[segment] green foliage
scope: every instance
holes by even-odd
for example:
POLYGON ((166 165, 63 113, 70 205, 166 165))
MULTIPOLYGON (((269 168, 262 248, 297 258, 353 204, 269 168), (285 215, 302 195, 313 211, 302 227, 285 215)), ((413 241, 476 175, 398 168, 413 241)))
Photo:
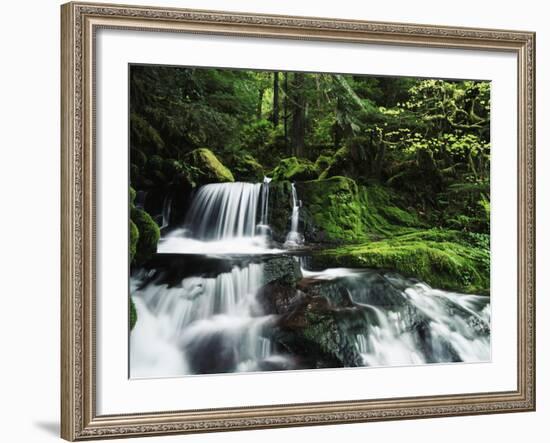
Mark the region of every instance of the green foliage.
POLYGON ((251 123, 247 124, 242 127, 239 138, 239 142, 240 148, 248 152, 255 152, 258 150, 263 150, 265 147, 271 140, 273 129, 272 123, 264 119, 255 121, 251 123))
POLYGON ((133 258, 136 264, 142 264, 148 260, 157 250, 157 244, 160 237, 160 229, 148 213, 141 209, 136 207, 131 207, 131 220, 137 228, 138 234, 137 246, 133 258))
POLYGON ((164 148, 164 143, 158 131, 143 117, 135 113, 131 113, 130 118, 131 138, 133 146, 140 147, 149 152, 156 152, 164 148))
POLYGON ((489 263, 489 249, 484 246, 476 246, 466 243, 459 232, 433 229, 426 231, 418 231, 375 242, 371 242, 356 246, 347 246, 320 252, 315 259, 318 264, 326 264, 356 267, 369 267, 396 270, 406 275, 420 279, 435 287, 469 293, 488 294, 490 282, 489 263))
POLYGON ((129 312, 130 328, 130 332, 134 328, 138 318, 137 311, 134 303, 132 298, 130 296, 129 298, 129 312))
POLYGON ((234 178, 230 170, 224 166, 210 149, 205 148, 201 148, 193 151, 186 155, 183 160, 194 169, 193 172, 193 178, 195 182, 201 184, 221 182, 233 182, 234 178))
MULTIPOLYGON (((452 288, 454 284, 467 291, 488 291, 489 266, 488 243, 490 208, 490 82, 462 81, 303 73, 281 73, 207 68, 178 68, 163 66, 132 66, 130 73, 130 177, 134 189, 147 191, 149 201, 174 191, 189 193, 194 186, 216 182, 245 181, 260 182, 265 172, 273 178, 270 200, 271 223, 277 240, 281 241, 288 230, 291 182, 295 182, 302 203, 301 220, 305 235, 317 242, 349 244, 333 254, 343 263, 391 267, 427 280, 435 286, 452 288), (422 230, 428 226, 442 226, 443 230, 422 230)), ((155 230, 146 213, 138 215, 134 207, 130 229, 131 242, 136 241, 134 264, 144 260, 156 249, 155 230)), ((163 201, 156 201, 150 210, 155 212, 163 201)), ((131 190, 130 205, 136 194, 131 190)))
POLYGON ((293 181, 300 181, 314 179, 319 175, 319 172, 315 165, 310 161, 306 159, 300 159, 296 157, 290 157, 281 160, 279 164, 270 174, 274 181, 280 181, 284 180, 293 181))

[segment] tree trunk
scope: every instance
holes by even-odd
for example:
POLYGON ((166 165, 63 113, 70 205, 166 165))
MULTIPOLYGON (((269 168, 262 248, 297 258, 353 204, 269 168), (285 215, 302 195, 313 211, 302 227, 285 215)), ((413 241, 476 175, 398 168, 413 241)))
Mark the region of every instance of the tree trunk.
POLYGON ((272 122, 274 127, 277 127, 279 123, 279 72, 273 72, 273 103, 272 122))
POLYGON ((304 147, 306 123, 306 103, 304 91, 304 83, 305 75, 302 73, 295 73, 294 75, 292 87, 292 109, 291 136, 291 143, 294 155, 300 157, 304 157, 304 147))
POLYGON ((260 88, 262 89, 258 89, 258 94, 257 113, 257 119, 260 120, 261 120, 262 116, 262 112, 263 98, 265 90, 266 89, 260 88))
POLYGON ((283 113, 284 133, 284 137, 287 150, 288 152, 288 143, 289 145, 288 138, 288 96, 289 92, 288 83, 288 72, 284 72, 284 90, 283 113))

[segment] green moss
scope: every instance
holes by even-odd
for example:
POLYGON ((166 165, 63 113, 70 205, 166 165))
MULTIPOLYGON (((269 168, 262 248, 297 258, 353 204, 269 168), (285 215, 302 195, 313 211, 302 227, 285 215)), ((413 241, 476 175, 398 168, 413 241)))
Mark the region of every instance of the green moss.
POLYGON ((329 158, 328 163, 322 171, 318 179, 326 179, 335 176, 346 175, 350 175, 349 173, 353 166, 350 160, 350 152, 348 147, 344 146, 335 153, 332 158, 329 158))
POLYGON ((315 162, 315 166, 319 172, 320 170, 321 172, 326 170, 330 164, 332 160, 332 157, 325 155, 321 154, 317 159, 315 162))
POLYGON ((235 156, 231 162, 232 172, 237 181, 256 182, 262 182, 264 175, 264 170, 261 164, 250 154, 243 154, 245 155, 235 156))
POLYGON ((319 174, 319 172, 315 165, 310 161, 306 159, 299 159, 296 157, 290 157, 281 160, 276 168, 271 172, 270 176, 276 181, 281 181, 285 180, 292 181, 298 181, 311 180, 317 178, 319 174))
POLYGON ((133 330, 138 318, 137 311, 135 307, 135 305, 131 297, 129 299, 129 314, 130 326, 130 330, 133 330))
POLYGON ((135 204, 136 192, 134 188, 130 186, 129 189, 129 200, 130 206, 133 206, 135 204))
POLYGON ((156 251, 158 241, 160 237, 160 230, 158 226, 147 212, 139 208, 131 208, 131 220, 137 228, 138 232, 138 237, 135 255, 134 256, 135 264, 141 264, 148 260, 156 251))
POLYGON ((318 242, 355 243, 408 232, 411 227, 418 227, 423 226, 416 215, 406 211, 395 204, 399 199, 387 189, 376 185, 368 186, 359 186, 351 178, 337 176, 324 180, 316 180, 296 183, 299 198, 302 202, 302 213, 305 225, 304 232, 307 240, 318 242))
POLYGON ((130 263, 132 263, 136 254, 139 237, 139 232, 137 227, 135 223, 131 220, 129 221, 130 237, 130 244, 129 248, 130 256, 130 263))
POLYGON ((326 250, 318 254, 314 259, 317 265, 383 268, 395 270, 407 276, 418 278, 434 287, 469 293, 488 294, 490 285, 490 251, 487 245, 474 244, 460 232, 440 229, 434 229, 423 231, 417 231, 384 240, 326 250))
POLYGON ((223 165, 213 152, 206 148, 200 148, 188 153, 184 158, 185 162, 192 167, 194 176, 193 179, 196 183, 200 184, 226 182, 235 182, 233 175, 229 169, 223 165))
POLYGON ((367 234, 362 217, 362 208, 358 198, 358 188, 354 181, 345 177, 333 177, 327 180, 314 180, 296 184, 298 195, 303 204, 302 210, 305 221, 305 231, 306 239, 333 242, 352 242, 367 238, 367 234))

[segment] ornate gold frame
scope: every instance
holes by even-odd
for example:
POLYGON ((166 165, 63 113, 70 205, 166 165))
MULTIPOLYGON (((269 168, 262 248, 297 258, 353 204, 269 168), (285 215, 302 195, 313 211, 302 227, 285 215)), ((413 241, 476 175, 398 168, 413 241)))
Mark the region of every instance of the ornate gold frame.
POLYGON ((535 410, 535 34, 531 32, 479 29, 266 15, 83 3, 68 3, 61 7, 62 137, 62 222, 61 383, 61 436, 68 440, 265 428, 510 412, 535 410), (515 53, 518 59, 518 345, 518 382, 516 391, 424 397, 201 410, 108 416, 98 416, 95 411, 94 325, 95 268, 94 113, 94 34, 100 28, 197 33, 350 42, 504 51, 515 53))

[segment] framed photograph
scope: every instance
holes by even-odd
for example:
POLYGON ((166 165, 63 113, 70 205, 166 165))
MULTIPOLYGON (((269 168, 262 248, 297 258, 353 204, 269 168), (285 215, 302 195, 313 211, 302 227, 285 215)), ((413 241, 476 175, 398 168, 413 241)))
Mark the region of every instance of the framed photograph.
POLYGON ((535 410, 535 68, 535 34, 527 32, 78 3, 62 5, 62 438, 73 440, 527 411, 535 410))

